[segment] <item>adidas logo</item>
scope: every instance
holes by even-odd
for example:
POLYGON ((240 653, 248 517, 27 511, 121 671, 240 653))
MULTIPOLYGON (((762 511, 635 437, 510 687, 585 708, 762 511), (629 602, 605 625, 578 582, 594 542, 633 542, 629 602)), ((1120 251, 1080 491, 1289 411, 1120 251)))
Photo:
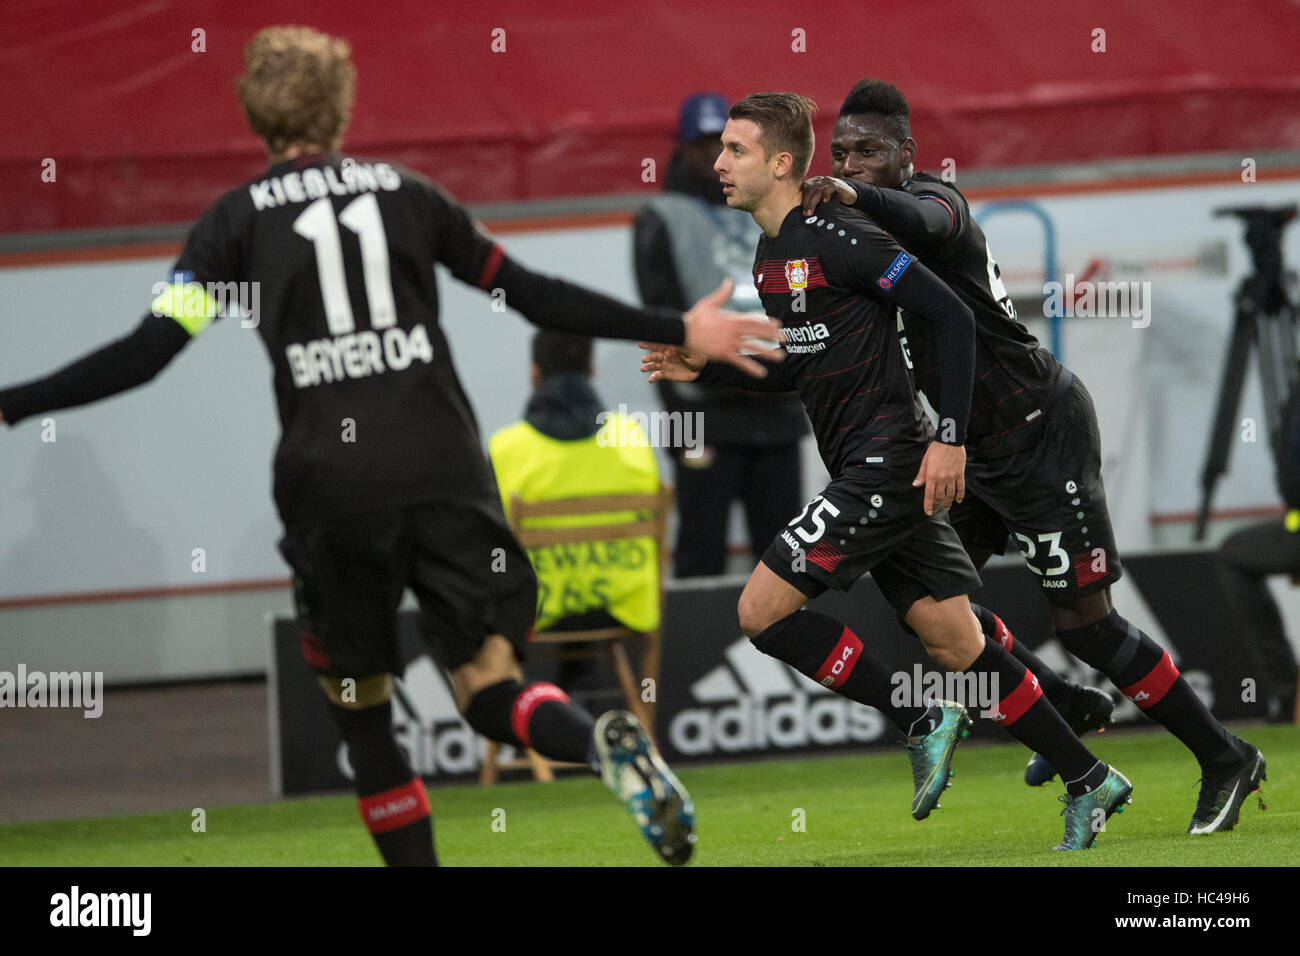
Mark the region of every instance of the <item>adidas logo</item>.
MULTIPOLYGON (((485 743, 459 714, 449 687, 430 657, 426 654, 411 660, 392 699, 394 733, 417 776, 474 773, 481 764, 485 753, 485 743)), ((350 780, 355 779, 345 743, 340 743, 337 755, 337 764, 341 773, 350 780)), ((502 745, 505 758, 513 756, 510 748, 502 745)))
POLYGON ((668 734, 673 749, 686 756, 814 746, 831 746, 879 741, 886 732, 886 721, 878 711, 830 692, 778 660, 758 652, 743 636, 728 647, 722 662, 691 685, 691 696, 700 706, 684 708, 670 720, 668 734))

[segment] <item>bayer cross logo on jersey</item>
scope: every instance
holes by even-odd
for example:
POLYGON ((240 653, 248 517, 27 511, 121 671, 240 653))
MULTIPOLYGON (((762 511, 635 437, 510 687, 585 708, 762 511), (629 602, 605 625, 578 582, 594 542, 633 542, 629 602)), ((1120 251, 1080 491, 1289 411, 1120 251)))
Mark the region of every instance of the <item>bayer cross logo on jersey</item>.
POLYGON ((787 261, 785 268, 785 274, 790 290, 797 290, 806 289, 808 284, 808 268, 806 260, 799 259, 787 261))

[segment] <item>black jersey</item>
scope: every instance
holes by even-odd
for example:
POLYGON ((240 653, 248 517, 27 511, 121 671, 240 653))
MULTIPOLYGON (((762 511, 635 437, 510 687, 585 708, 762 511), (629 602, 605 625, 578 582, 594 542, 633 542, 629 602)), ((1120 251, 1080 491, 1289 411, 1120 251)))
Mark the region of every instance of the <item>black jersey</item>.
MULTIPOLYGON (((942 279, 973 311, 976 324, 975 381, 969 426, 968 452, 975 457, 1000 457, 1027 447, 1037 440, 1046 410, 1055 396, 1062 366, 1019 321, 981 228, 972 218, 968 203, 955 186, 920 172, 903 183, 900 191, 849 182, 860 195, 853 208, 862 210, 942 279), (930 204, 930 215, 917 211, 916 199, 930 204)), ((904 311, 906 341, 918 387, 932 401, 938 386, 936 329, 904 311)))
POLYGON ((760 240, 754 264, 754 280, 767 314, 782 321, 786 361, 773 366, 768 380, 747 382, 712 362, 705 368, 702 379, 760 388, 794 387, 798 391, 812 424, 823 462, 833 478, 857 474, 871 481, 893 482, 913 478, 935 431, 918 399, 897 340, 896 307, 910 307, 945 329, 949 346, 942 388, 936 393, 942 418, 940 440, 955 444, 963 443, 970 396, 973 325, 969 310, 926 269, 867 217, 835 203, 806 218, 796 206, 786 217, 777 236, 760 240))
POLYGON ((196 222, 160 296, 136 332, 41 380, 0 392, 0 406, 10 424, 40 411, 85 404, 148 380, 238 297, 269 354, 282 431, 274 464, 275 498, 285 525, 321 521, 426 502, 487 502, 499 509, 499 499, 469 402, 455 371, 439 319, 435 263, 442 262, 457 279, 492 292, 502 308, 484 300, 484 319, 508 305, 538 324, 593 335, 681 343, 685 332, 679 312, 643 310, 520 267, 452 200, 433 184, 394 165, 333 155, 313 154, 273 165, 263 175, 222 195, 196 222))
POLYGON ((390 165, 317 155, 276 164, 258 179, 225 193, 196 223, 174 268, 187 282, 257 282, 260 293, 256 327, 271 360, 282 433, 275 459, 275 498, 286 523, 298 516, 324 517, 406 505, 438 496, 475 493, 491 484, 474 416, 452 363, 447 341, 440 327, 435 262, 443 262, 457 279, 478 285, 493 252, 493 242, 478 231, 469 217, 430 183, 390 165))

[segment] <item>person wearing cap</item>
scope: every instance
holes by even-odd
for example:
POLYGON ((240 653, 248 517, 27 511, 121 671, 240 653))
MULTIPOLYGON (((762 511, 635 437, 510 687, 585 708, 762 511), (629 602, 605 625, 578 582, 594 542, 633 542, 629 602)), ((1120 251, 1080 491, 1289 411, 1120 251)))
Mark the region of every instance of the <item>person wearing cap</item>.
MULTIPOLYGON (((741 500, 755 562, 802 502, 799 440, 807 431, 807 418, 797 395, 748 392, 724 387, 662 381, 657 384, 666 410, 687 415, 702 414, 703 448, 671 449, 678 514, 673 575, 680 578, 723 574, 726 566, 728 521, 733 500, 741 500)), ((751 271, 760 231, 749 214, 728 208, 713 164, 721 151, 721 133, 727 121, 730 104, 720 93, 700 92, 687 98, 680 109, 677 142, 664 179, 664 190, 639 209, 634 226, 634 261, 640 297, 646 306, 682 307, 731 277, 736 289, 728 309, 762 309, 751 271)))

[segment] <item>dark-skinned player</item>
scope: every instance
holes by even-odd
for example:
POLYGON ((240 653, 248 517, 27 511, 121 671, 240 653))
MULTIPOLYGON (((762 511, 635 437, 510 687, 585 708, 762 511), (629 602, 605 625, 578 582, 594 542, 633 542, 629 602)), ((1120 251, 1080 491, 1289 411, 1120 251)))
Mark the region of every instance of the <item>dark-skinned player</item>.
MULTIPOLYGON (((829 588, 844 590, 869 571, 900 617, 944 670, 976 676, 981 685, 998 689, 987 713, 1017 739, 1050 756, 1066 782, 1065 835, 1057 849, 1070 850, 1092 846, 1101 823, 1130 799, 1129 781, 1091 754, 1042 695, 1035 676, 982 631, 966 596, 980 581, 943 510, 963 495, 964 449, 974 369, 974 322, 970 310, 930 271, 864 216, 834 204, 810 218, 801 214, 800 184, 813 152, 812 102, 793 93, 753 94, 732 106, 716 166, 729 206, 748 211, 763 231, 752 272, 765 309, 782 320, 786 362, 771 368, 759 387, 799 392, 831 481, 773 541, 744 588, 738 606, 739 626, 760 651, 783 661, 812 680, 852 701, 867 702, 893 689, 890 671, 864 651, 864 641, 842 622, 804 605, 829 588), (938 333, 937 431, 921 407, 897 341, 896 309, 902 307, 938 333)), ((739 378, 681 348, 645 343, 642 367, 652 378, 747 386, 739 378)), ((922 721, 929 706, 918 701, 901 725, 922 721)), ((930 732, 954 739, 962 728, 955 722, 930 732)))
MULTIPOLYGON (((804 184, 804 212, 811 214, 820 201, 834 199, 863 212, 932 270, 973 310, 976 323, 976 374, 968 436, 967 497, 951 509, 950 518, 977 569, 1014 536, 1051 609, 1056 637, 1067 651, 1106 675, 1146 716, 1160 723, 1188 747, 1201 765, 1201 790, 1187 833, 1200 834, 1232 830, 1247 794, 1259 790, 1266 764, 1258 749, 1224 729, 1180 674, 1167 651, 1121 615, 1111 604, 1110 587, 1123 573, 1110 522, 1100 470, 1100 431, 1092 401, 1081 381, 1058 361, 1019 323, 986 240, 961 193, 952 184, 912 169, 918 147, 910 132, 908 103, 898 88, 875 78, 856 83, 840 110, 831 141, 831 177, 815 177, 804 184)), ((1016 642, 1013 651, 1041 678, 1046 693, 1080 731, 1110 712, 1089 689, 1071 686, 1016 642)), ((940 385, 937 362, 943 347, 932 328, 904 311, 905 341, 919 389, 929 398, 940 385)), ((1026 772, 1027 783, 1043 783, 1053 774, 1050 762, 1037 755, 1026 772)), ((1009 634, 994 614, 979 610, 986 635, 1009 634)), ((886 711, 888 701, 871 703, 886 711)))

